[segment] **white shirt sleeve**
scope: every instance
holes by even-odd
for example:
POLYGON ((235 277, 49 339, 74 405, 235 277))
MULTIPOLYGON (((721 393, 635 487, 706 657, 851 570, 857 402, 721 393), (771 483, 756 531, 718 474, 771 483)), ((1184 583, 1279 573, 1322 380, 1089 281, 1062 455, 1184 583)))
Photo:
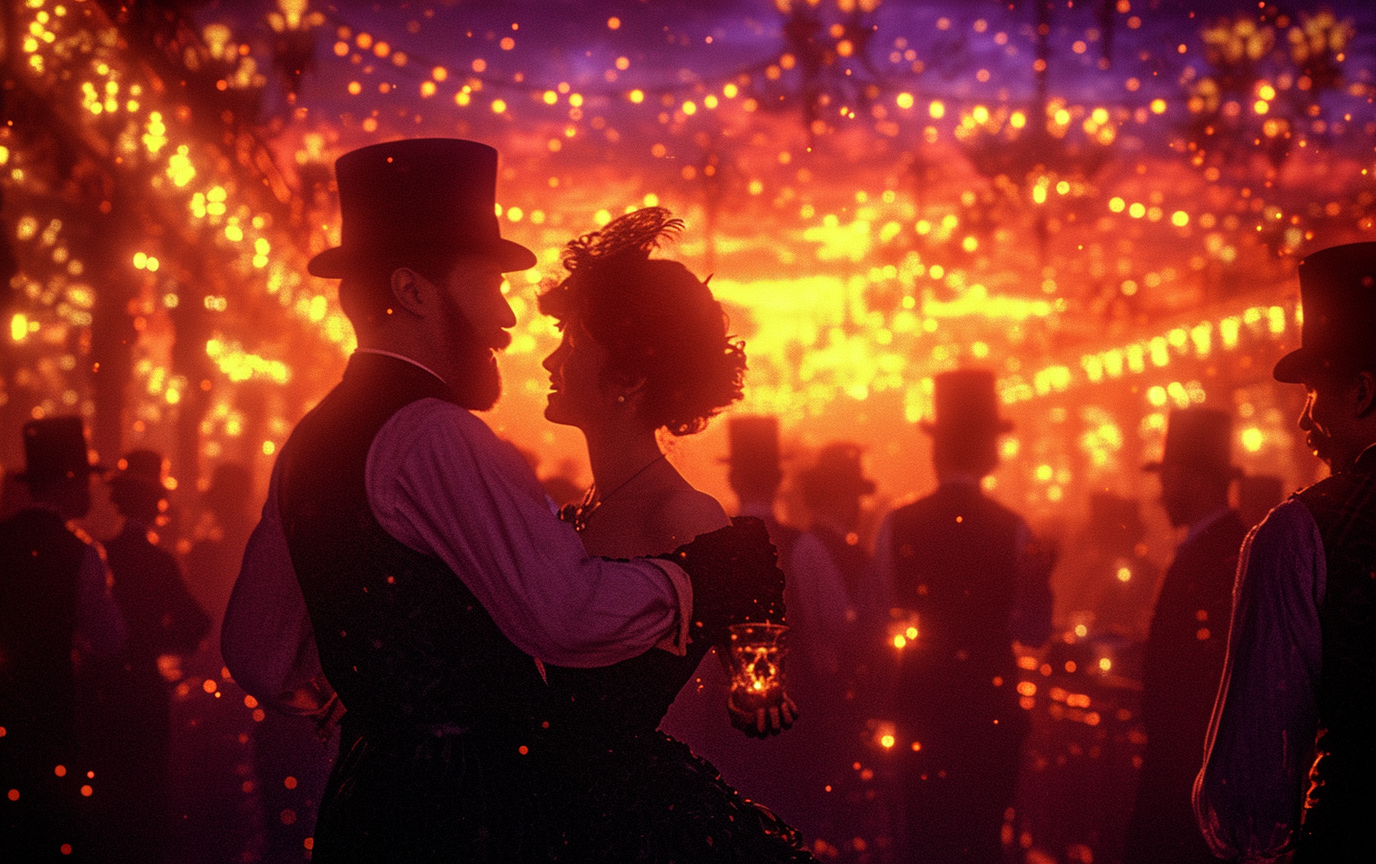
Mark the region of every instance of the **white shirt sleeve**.
POLYGON ((466 410, 437 399, 422 399, 400 410, 381 428, 369 451, 366 478, 369 505, 384 530, 414 550, 441 558, 477 597, 505 635, 521 650, 548 663, 577 667, 606 665, 633 657, 665 641, 682 647, 691 617, 691 593, 685 573, 669 562, 641 560, 618 562, 588 557, 575 530, 551 514, 535 475, 513 447, 497 438, 486 424, 466 410))
POLYGON ((1318 719, 1317 701, 1322 647, 1319 614, 1326 577, 1326 565, 1321 535, 1307 507, 1293 498, 1276 507, 1244 542, 1237 576, 1227 659, 1205 747, 1205 762, 1194 788, 1195 813, 1205 837, 1216 855, 1248 861, 1276 860, 1291 848, 1301 813, 1305 780, 1313 758, 1318 719))
POLYGON ((240 570, 224 616, 221 633, 221 654, 237 684, 261 701, 287 713, 311 713, 317 706, 302 697, 326 688, 307 608, 293 569, 277 503, 278 471, 274 470, 260 520, 248 540, 240 570))

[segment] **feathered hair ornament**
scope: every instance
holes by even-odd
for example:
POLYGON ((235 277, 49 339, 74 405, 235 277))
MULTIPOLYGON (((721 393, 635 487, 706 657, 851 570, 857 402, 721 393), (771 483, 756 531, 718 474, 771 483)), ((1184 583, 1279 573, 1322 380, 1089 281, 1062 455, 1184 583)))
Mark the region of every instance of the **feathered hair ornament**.
POLYGON ((663 243, 675 241, 684 227, 683 220, 673 216, 668 209, 660 207, 647 207, 618 217, 599 230, 581 235, 567 244, 561 256, 561 263, 571 273, 579 269, 624 254, 636 253, 645 258, 663 243))

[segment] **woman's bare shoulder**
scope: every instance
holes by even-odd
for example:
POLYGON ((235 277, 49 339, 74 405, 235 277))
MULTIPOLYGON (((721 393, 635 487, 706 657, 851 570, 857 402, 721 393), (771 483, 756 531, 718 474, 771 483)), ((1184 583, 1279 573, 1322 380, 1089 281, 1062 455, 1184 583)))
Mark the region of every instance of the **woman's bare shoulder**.
POLYGON ((689 542, 699 535, 717 530, 730 524, 729 518, 716 498, 685 484, 662 497, 653 518, 658 533, 674 541, 674 547, 689 542))

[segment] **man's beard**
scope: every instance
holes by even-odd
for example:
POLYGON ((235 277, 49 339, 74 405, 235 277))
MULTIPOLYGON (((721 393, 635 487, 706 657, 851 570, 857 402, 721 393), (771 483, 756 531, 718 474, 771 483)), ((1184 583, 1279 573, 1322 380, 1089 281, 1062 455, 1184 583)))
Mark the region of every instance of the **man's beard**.
POLYGON ((486 411, 492 409, 500 398, 502 387, 501 378, 494 351, 504 348, 510 343, 510 335, 503 330, 485 337, 479 335, 457 305, 447 295, 443 295, 456 329, 451 337, 458 346, 457 367, 449 384, 455 402, 470 411, 486 411))
POLYGON ((470 356, 466 356, 457 380, 451 383, 454 397, 458 404, 471 411, 486 411, 492 409, 500 399, 502 388, 500 372, 494 355, 484 349, 481 353, 474 353, 470 356))

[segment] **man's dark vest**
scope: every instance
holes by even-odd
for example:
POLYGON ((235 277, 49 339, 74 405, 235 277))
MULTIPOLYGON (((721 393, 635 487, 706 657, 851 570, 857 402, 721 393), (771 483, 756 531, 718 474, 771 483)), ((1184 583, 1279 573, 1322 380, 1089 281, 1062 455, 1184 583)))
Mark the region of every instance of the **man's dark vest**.
POLYGON ((73 733, 75 689, 72 661, 72 646, 78 578, 87 546, 67 529, 61 517, 50 511, 36 508, 25 510, 0 523, 0 725, 10 728, 16 746, 23 740, 25 749, 43 745, 66 747, 73 733))
POLYGON ((516 648, 502 633, 463 581, 438 558, 417 552, 387 534, 371 512, 365 482, 367 454, 378 431, 400 409, 423 398, 451 398, 441 381, 413 364, 381 355, 355 354, 342 381, 298 426, 282 451, 278 498, 289 549, 313 624, 323 670, 355 723, 374 730, 469 729, 505 737, 524 736, 537 720, 537 701, 543 685, 532 659, 516 648))
POLYGON ((1008 626, 1014 605, 1018 571, 1017 538, 1021 520, 1015 513, 983 495, 973 485, 947 484, 928 496, 895 511, 891 520, 895 599, 900 607, 917 612, 920 634, 917 644, 903 654, 904 668, 913 670, 912 684, 927 692, 913 695, 932 712, 967 712, 967 718, 1021 714, 1016 708, 1016 665, 1008 626))
POLYGON ((1318 755, 1313 769, 1300 846, 1304 860, 1336 860, 1325 855, 1351 854, 1359 847, 1369 853, 1374 845, 1367 820, 1376 809, 1376 449, 1367 449, 1352 470, 1332 476, 1300 492, 1297 497, 1312 513, 1323 540, 1327 576, 1320 618, 1322 637, 1322 668, 1319 699, 1319 728, 1316 745, 1318 755))

